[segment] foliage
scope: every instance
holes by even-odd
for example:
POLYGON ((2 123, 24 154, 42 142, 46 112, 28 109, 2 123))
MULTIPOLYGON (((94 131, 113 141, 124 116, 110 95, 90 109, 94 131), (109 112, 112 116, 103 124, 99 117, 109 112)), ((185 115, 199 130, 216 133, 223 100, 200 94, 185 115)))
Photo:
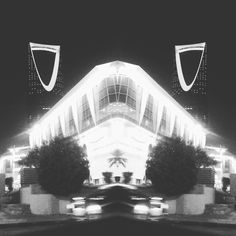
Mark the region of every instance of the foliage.
POLYGON ((108 184, 109 184, 113 181, 111 180, 112 174, 112 172, 104 172, 102 173, 104 177, 104 181, 108 184))
POLYGON ((199 147, 198 146, 195 150, 194 157, 195 163, 197 168, 203 168, 213 166, 217 164, 217 161, 212 159, 213 158, 210 158, 204 150, 199 147))
POLYGON ((89 164, 85 154, 83 148, 79 146, 75 140, 69 137, 65 138, 59 138, 57 137, 48 144, 43 144, 40 148, 36 148, 32 150, 29 154, 26 161, 23 163, 29 166, 33 166, 37 168, 39 182, 43 189, 50 193, 57 195, 64 196, 79 192, 85 179, 89 178, 89 164))
POLYGON ((212 163, 207 155, 200 148, 196 148, 191 144, 187 145, 184 141, 179 138, 167 138, 159 141, 157 145, 153 147, 149 155, 150 157, 146 163, 146 174, 147 178, 151 180, 154 187, 159 193, 168 195, 170 196, 179 195, 190 191, 197 182, 197 178, 198 168, 204 166, 208 166, 212 163))
POLYGON ((128 184, 131 180, 131 176, 134 174, 131 172, 123 172, 124 182, 124 183, 128 184))
MULTIPOLYGON (((29 151, 28 155, 24 158, 18 161, 18 164, 23 166, 33 168, 37 168, 39 167, 40 155, 40 150, 36 145, 36 147, 29 151)), ((44 145, 46 145, 45 143, 44 145)))

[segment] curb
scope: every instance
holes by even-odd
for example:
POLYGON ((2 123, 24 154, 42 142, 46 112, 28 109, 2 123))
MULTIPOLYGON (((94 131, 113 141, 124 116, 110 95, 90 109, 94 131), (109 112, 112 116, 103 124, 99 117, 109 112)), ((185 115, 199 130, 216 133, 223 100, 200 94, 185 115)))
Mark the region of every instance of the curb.
POLYGON ((42 225, 52 225, 59 224, 72 223, 79 222, 75 219, 65 219, 61 220, 47 220, 37 221, 33 221, 15 222, 11 223, 11 222, 1 224, 0 222, 0 230, 1 228, 12 227, 25 226, 42 225))
POLYGON ((198 221, 181 220, 165 219, 163 218, 158 221, 158 222, 163 224, 186 225, 194 225, 210 227, 226 227, 235 228, 236 230, 236 223, 234 224, 235 223, 220 222, 198 221))

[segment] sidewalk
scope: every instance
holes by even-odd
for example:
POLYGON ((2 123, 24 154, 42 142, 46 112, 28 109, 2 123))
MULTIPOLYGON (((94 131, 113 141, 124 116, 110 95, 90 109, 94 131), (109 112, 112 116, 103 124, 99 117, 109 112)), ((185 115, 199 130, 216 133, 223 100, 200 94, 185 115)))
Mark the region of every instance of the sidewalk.
POLYGON ((228 226, 235 226, 236 228, 236 212, 232 212, 232 213, 223 216, 221 215, 179 215, 168 215, 163 217, 162 220, 165 221, 176 223, 180 223, 197 224, 208 224, 208 225, 212 224, 216 224, 228 226))
MULTIPOLYGON (((184 224, 218 225, 225 226, 236 227, 236 212, 232 212, 226 216, 220 216, 198 215, 168 215, 154 218, 150 221, 157 221, 169 223, 184 224)), ((6 226, 23 224, 52 224, 70 222, 81 221, 85 221, 82 218, 71 215, 38 215, 16 216, 8 215, 5 213, 0 211, 0 228, 6 226)))
POLYGON ((72 215, 33 215, 21 216, 17 216, 9 215, 3 212, 0 212, 0 227, 7 225, 29 224, 47 224, 63 222, 70 221, 78 220, 79 219, 72 215))

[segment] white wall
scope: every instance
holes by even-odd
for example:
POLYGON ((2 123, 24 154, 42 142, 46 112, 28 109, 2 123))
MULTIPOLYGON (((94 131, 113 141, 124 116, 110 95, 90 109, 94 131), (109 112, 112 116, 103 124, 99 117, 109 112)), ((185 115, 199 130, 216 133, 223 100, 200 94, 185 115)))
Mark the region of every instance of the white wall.
POLYGON ((203 187, 203 193, 201 194, 194 193, 181 195, 177 200, 176 198, 176 212, 174 212, 174 208, 173 207, 171 208, 172 212, 171 213, 190 215, 194 215, 203 214, 205 209, 205 205, 208 204, 215 203, 215 190, 216 189, 204 186, 203 187))
POLYGON ((58 214, 59 212, 59 208, 58 199, 56 199, 53 195, 49 194, 32 194, 30 198, 30 207, 32 214, 41 215, 45 215, 58 214))
POLYGON ((43 193, 37 185, 31 185, 28 187, 22 187, 20 190, 20 200, 22 204, 28 204, 30 205, 31 213, 37 215, 44 215, 61 214, 65 214, 69 211, 66 209, 66 205, 71 201, 67 200, 62 200, 57 199, 54 195, 50 194, 43 193))

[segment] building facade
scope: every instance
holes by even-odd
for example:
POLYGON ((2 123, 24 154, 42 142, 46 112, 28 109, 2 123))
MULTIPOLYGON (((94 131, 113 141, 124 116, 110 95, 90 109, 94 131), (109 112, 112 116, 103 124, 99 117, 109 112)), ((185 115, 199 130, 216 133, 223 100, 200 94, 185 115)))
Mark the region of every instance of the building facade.
POLYGON ((93 69, 70 91, 35 124, 30 131, 29 138, 31 147, 42 145, 43 142, 47 142, 54 137, 59 135, 68 136, 72 135, 77 138, 80 145, 86 147, 88 157, 90 164, 90 172, 92 181, 99 184, 103 178, 103 172, 112 172, 114 177, 122 177, 122 172, 133 172, 132 179, 133 183, 141 183, 145 177, 145 165, 148 155, 150 145, 155 145, 158 138, 163 136, 172 137, 178 136, 182 138, 187 142, 191 142, 196 146, 204 147, 206 140, 206 130, 182 107, 164 90, 139 66, 119 61, 113 62, 104 64, 97 66, 93 69))

